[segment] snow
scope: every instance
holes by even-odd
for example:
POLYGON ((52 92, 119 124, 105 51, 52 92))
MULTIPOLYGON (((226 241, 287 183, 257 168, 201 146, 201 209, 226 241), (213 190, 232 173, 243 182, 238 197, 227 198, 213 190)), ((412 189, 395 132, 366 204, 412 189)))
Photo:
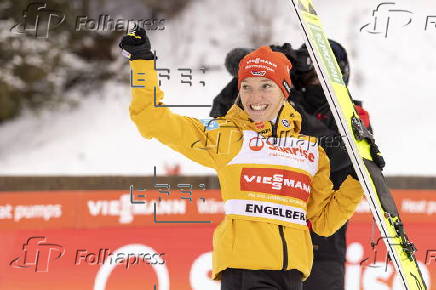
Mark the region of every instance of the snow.
MULTIPOLYGON (((348 49, 351 66, 351 77, 350 90, 353 96, 364 101, 364 106, 370 113, 378 144, 387 162, 385 175, 405 175, 436 176, 436 155, 434 151, 436 143, 434 111, 436 106, 435 60, 436 28, 433 23, 424 31, 426 16, 436 15, 436 4, 429 1, 397 1, 396 9, 412 10, 412 24, 400 28, 402 17, 392 16, 392 26, 388 38, 359 30, 363 25, 372 21, 371 12, 381 2, 375 1, 356 1, 352 4, 337 0, 314 2, 329 36, 343 44, 348 49)), ((46 111, 38 115, 26 111, 21 118, 0 125, 0 175, 137 175, 152 174, 153 166, 157 166, 157 173, 163 174, 163 165, 180 163, 185 175, 210 174, 215 172, 191 161, 155 141, 142 138, 129 118, 128 109, 130 98, 129 83, 110 81, 85 98, 76 109, 62 108, 56 111, 46 111)), ((232 47, 249 47, 249 28, 257 24, 247 16, 249 3, 262 4, 258 1, 203 0, 193 2, 183 14, 166 22, 165 30, 150 33, 151 41, 159 56, 158 67, 171 69, 170 81, 162 81, 166 104, 211 104, 213 98, 231 78, 222 66, 226 54, 232 47), (193 86, 181 84, 179 68, 193 68, 193 86), (221 66, 221 70, 215 70, 203 74, 198 70, 201 65, 221 66), (199 83, 202 79, 207 83, 204 88, 199 83)), ((297 48, 302 40, 294 14, 285 0, 274 0, 263 12, 273 16, 272 43, 290 42, 297 48)), ((172 108, 175 113, 200 118, 208 118, 209 108, 172 108)), ((120 74, 130 74, 127 65, 120 74)), ((72 98, 78 98, 79 92, 70 92, 72 98)))

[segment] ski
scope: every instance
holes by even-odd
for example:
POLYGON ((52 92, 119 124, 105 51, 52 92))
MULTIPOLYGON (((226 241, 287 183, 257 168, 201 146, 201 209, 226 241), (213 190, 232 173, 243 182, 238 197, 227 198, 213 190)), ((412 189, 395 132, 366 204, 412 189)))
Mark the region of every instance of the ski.
POLYGON ((384 162, 371 134, 363 125, 355 110, 347 88, 343 81, 341 73, 319 18, 311 0, 289 0, 290 5, 295 11, 299 20, 307 47, 332 112, 348 153, 363 189, 371 211, 387 249, 390 258, 401 278, 406 290, 423 290, 427 288, 415 257, 416 248, 409 240, 406 234, 393 198, 381 172, 384 162))

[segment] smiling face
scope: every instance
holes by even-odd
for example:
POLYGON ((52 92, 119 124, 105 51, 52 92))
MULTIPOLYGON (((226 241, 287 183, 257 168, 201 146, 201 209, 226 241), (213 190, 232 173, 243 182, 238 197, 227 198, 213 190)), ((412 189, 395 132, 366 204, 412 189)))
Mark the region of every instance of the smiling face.
POLYGON ((261 77, 249 77, 242 80, 239 92, 242 104, 250 119, 256 122, 265 121, 270 121, 276 117, 285 100, 282 91, 276 83, 267 78, 261 77))

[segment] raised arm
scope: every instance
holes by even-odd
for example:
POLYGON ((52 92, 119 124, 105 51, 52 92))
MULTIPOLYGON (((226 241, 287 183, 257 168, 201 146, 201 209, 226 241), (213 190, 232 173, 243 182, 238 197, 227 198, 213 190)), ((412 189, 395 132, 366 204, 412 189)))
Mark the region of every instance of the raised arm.
POLYGON ((183 116, 173 113, 166 107, 158 107, 162 104, 163 93, 158 86, 158 80, 157 73, 154 68, 154 57, 151 51, 149 40, 144 30, 140 28, 136 28, 134 32, 129 34, 122 39, 120 46, 123 50, 123 54, 130 59, 130 64, 133 76, 139 76, 144 81, 136 81, 132 83, 132 100, 130 106, 130 116, 137 127, 142 136, 148 139, 155 138, 172 149, 179 152, 194 161, 208 167, 215 167, 215 163, 211 150, 204 149, 208 143, 213 143, 213 134, 206 134, 203 124, 197 119, 183 116), (156 92, 156 107, 154 102, 155 92, 156 92))

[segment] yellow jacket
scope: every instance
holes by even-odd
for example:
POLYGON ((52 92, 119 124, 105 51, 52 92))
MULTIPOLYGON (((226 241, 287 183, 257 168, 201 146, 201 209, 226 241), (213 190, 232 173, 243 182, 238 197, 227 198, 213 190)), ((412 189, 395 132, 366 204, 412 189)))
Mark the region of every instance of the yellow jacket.
POLYGON ((219 178, 222 197, 225 204, 225 218, 215 230, 213 240, 213 265, 212 278, 220 281, 220 272, 227 268, 233 268, 273 270, 296 269, 302 272, 305 279, 310 273, 313 257, 312 243, 306 220, 310 220, 313 231, 320 235, 327 236, 331 235, 349 219, 363 196, 363 192, 359 183, 349 176, 337 191, 332 190, 329 160, 324 151, 317 143, 316 138, 300 135, 301 116, 287 101, 283 106, 276 121, 276 127, 270 122, 252 122, 244 111, 234 104, 225 117, 214 120, 206 126, 198 119, 183 116, 173 113, 166 107, 158 107, 153 104, 156 96, 156 105, 162 105, 163 92, 158 88, 158 81, 153 61, 141 60, 130 61, 133 74, 142 73, 144 81, 133 81, 132 92, 133 96, 130 108, 130 115, 143 137, 149 139, 154 138, 196 162, 216 170, 219 178))

